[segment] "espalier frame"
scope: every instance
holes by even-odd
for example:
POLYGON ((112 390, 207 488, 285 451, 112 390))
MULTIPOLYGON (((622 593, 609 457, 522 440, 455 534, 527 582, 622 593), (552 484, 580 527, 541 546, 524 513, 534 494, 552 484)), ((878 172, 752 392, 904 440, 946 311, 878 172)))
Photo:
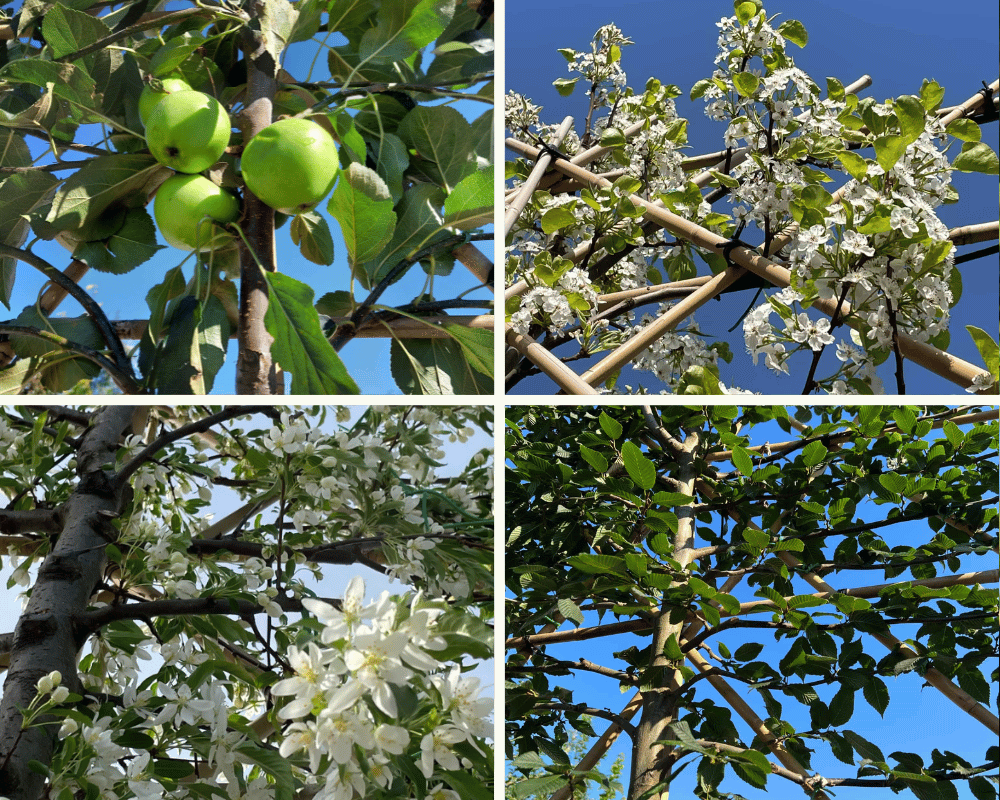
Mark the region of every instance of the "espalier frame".
MULTIPOLYGON (((719 658, 705 640, 713 628, 706 629, 705 613, 696 611, 692 604, 678 629, 677 644, 684 653, 679 664, 686 662, 695 672, 694 681, 704 677, 746 724, 746 728, 739 731, 741 738, 748 734, 771 752, 768 764, 771 773, 799 785, 806 796, 814 799, 833 800, 823 787, 835 789, 842 786, 872 787, 891 785, 864 778, 828 778, 807 769, 783 743, 784 737, 774 735, 761 716, 744 698, 749 692, 738 692, 701 651, 715 661, 719 658)), ((885 592, 904 587, 925 587, 935 589, 956 586, 980 587, 997 584, 1000 580, 995 557, 1000 551, 997 538, 982 529, 974 530, 971 526, 951 515, 941 516, 945 525, 969 535, 970 541, 979 543, 986 553, 978 558, 993 567, 957 574, 941 574, 931 578, 900 580, 851 588, 837 589, 818 574, 837 567, 836 562, 822 564, 817 571, 802 570, 802 562, 789 549, 778 549, 770 553, 786 565, 791 576, 806 581, 814 591, 810 594, 796 596, 816 599, 807 603, 788 603, 790 595, 784 595, 784 611, 804 605, 840 604, 840 598, 879 599, 885 592)), ((679 466, 674 477, 664 476, 657 468, 653 489, 689 495, 697 504, 699 496, 710 504, 721 496, 710 486, 740 475, 742 469, 723 475, 712 463, 735 461, 733 450, 709 452, 700 449, 697 431, 668 431, 652 406, 641 406, 645 427, 638 435, 638 441, 648 446, 649 456, 675 462, 679 466)), ((653 638, 649 646, 651 653, 659 653, 662 648, 662 609, 652 607, 652 612, 645 616, 623 611, 628 620, 617 622, 603 622, 591 627, 581 626, 566 630, 559 630, 568 620, 557 609, 554 595, 550 614, 521 610, 526 627, 538 626, 534 633, 507 638, 505 645, 507 653, 528 654, 543 653, 546 645, 595 639, 622 633, 652 631, 653 638)), ((611 724, 596 740, 579 762, 562 770, 561 775, 585 773, 594 769, 624 731, 633 739, 632 758, 638 758, 650 748, 664 749, 663 739, 678 739, 677 735, 670 735, 671 728, 662 726, 651 741, 643 741, 639 725, 630 722, 645 705, 656 709, 656 700, 646 701, 640 688, 617 713, 590 706, 604 704, 582 702, 564 707, 568 715, 571 710, 611 720, 611 724)), ((925 681, 994 735, 1000 736, 1000 720, 991 710, 932 666, 922 676, 925 681)), ((717 588, 711 580, 713 594, 696 597, 701 605, 707 603, 716 606, 723 621, 773 609, 778 614, 777 592, 771 592, 772 600, 756 599, 724 606, 710 597, 730 596, 750 572, 736 568, 717 588)), ((853 432, 836 432, 823 436, 805 436, 799 439, 745 448, 747 452, 762 464, 803 451, 804 445, 819 440, 832 453, 850 445, 853 432)), ((684 567, 736 546, 739 540, 734 536, 732 545, 695 547, 695 510, 686 514, 678 513, 677 533, 673 536, 673 557, 684 567)), ((729 498, 719 511, 739 525, 746 524, 745 530, 758 532, 767 539, 766 550, 782 539, 782 530, 790 520, 788 512, 783 512, 765 532, 753 522, 753 517, 762 515, 760 509, 748 510, 746 505, 755 503, 752 498, 743 498, 743 504, 735 508, 740 501, 729 498), (746 512, 750 519, 743 523, 740 511, 746 512)), ((930 429, 940 429, 948 422, 964 427, 998 420, 998 409, 981 410, 974 407, 957 407, 943 413, 920 416, 914 422, 931 421, 930 429)), ((626 673, 592 662, 581 656, 577 662, 551 656, 551 662, 556 668, 551 681, 558 681, 557 675, 573 675, 573 670, 580 670, 626 681, 626 673)), ((903 659, 916 659, 920 655, 914 648, 888 632, 867 631, 866 635, 903 659)), ((651 665, 650 671, 659 663, 665 664, 663 676, 668 686, 655 686, 655 678, 645 679, 653 683, 647 690, 674 692, 683 684, 679 671, 672 668, 662 652, 651 665)), ((686 741, 684 745, 693 745, 722 754, 746 753, 751 749, 720 742, 699 739, 686 741)), ((620 552, 606 536, 600 548, 590 541, 591 551, 604 554, 620 552)), ((568 782, 550 795, 549 800, 571 800, 572 788, 568 782)), ((889 423, 877 435, 870 437, 873 443, 902 430, 898 424, 889 423)), ((812 474, 804 484, 805 488, 798 497, 799 504, 809 499, 808 487, 826 468, 812 474)), ((907 521, 907 517, 902 515, 894 520, 866 523, 871 527, 880 528, 907 521)), ((522 523, 529 525, 529 521, 511 517, 508 509, 507 529, 514 532, 522 523)), ((604 474, 608 476, 625 473, 620 457, 604 474)), ((571 599, 578 608, 589 601, 600 607, 596 597, 580 596, 571 599)), ((807 431, 807 427, 789 415, 788 420, 794 430, 800 433, 807 431)), ((545 525, 549 531, 563 531, 559 520, 547 519, 545 525)), ((565 497, 557 497, 553 502, 571 504, 572 491, 565 497)), ((930 594, 921 598, 921 608, 938 598, 930 594)), ((676 720, 685 706, 680 702, 670 715, 676 720)), ((512 676, 524 677, 525 673, 515 668, 507 673, 509 682, 512 676)), ((538 495, 551 489, 535 486, 528 493, 538 495)), ((513 474, 508 464, 508 481, 526 479, 513 474)), ((651 796, 663 800, 669 792, 667 788, 651 796)), ((920 496, 910 496, 903 492, 906 501, 919 502, 920 496)), ((607 517, 597 515, 590 520, 603 520, 602 525, 609 525, 607 517)), ((898 779, 892 790, 898 792, 904 785, 898 779)), ((545 673, 546 666, 537 666, 532 671, 545 673)), ((626 793, 626 797, 642 794, 642 790, 626 793)), ((834 537, 838 530, 832 529, 825 535, 834 537)), ((567 441, 564 445, 571 450, 576 446, 567 441)), ((525 578, 534 568, 526 566, 525 578)), ((995 457, 997 451, 993 450, 986 457, 995 457)), ((518 580, 508 575, 508 583, 518 580)), ((553 790, 547 787, 542 792, 547 794, 553 790)), ((507 603, 519 604, 516 598, 507 603)), ((859 755, 870 758, 859 749, 859 755)), ((508 570, 512 563, 508 554, 508 570)), ((634 677, 636 686, 641 679, 634 677)), ((903 744, 898 739, 893 745, 903 744)))
MULTIPOLYGON (((790 270, 782 261, 739 244, 727 249, 729 265, 717 274, 598 296, 599 314, 606 319, 645 304, 675 297, 683 299, 581 374, 576 373, 542 343, 505 326, 506 352, 505 374, 512 377, 525 359, 554 381, 563 395, 599 395, 595 386, 608 379, 691 314, 749 272, 782 289, 790 285, 790 270)), ((573 117, 566 117, 545 148, 532 146, 514 138, 506 138, 507 149, 536 163, 525 183, 505 194, 505 238, 513 227, 535 189, 542 187, 557 193, 610 187, 620 171, 597 176, 585 166, 610 151, 611 147, 594 146, 566 159, 556 150, 573 125, 573 117)), ((898 338, 898 354, 965 389, 979 376, 989 371, 901 333, 898 338)), ((711 253, 730 241, 667 210, 660 201, 652 202, 632 193, 628 199, 644 210, 645 235, 661 228, 711 253)), ((685 171, 704 170, 691 180, 702 189, 714 179, 711 171, 735 166, 746 159, 750 148, 737 148, 684 159, 685 171)), ((955 246, 1000 239, 1000 220, 952 228, 949 235, 955 246)), ((961 118, 970 118, 986 104, 986 91, 980 91, 959 105, 938 110, 944 125, 961 118)), ((852 325, 850 304, 817 297, 812 306, 841 324, 852 325)), ((565 256, 577 264, 603 243, 584 242, 565 256)), ((784 232, 773 239, 769 252, 778 254, 799 227, 795 222, 784 232)), ((995 121, 999 80, 989 84, 990 104, 983 119, 995 121)), ((867 74, 845 88, 845 94, 855 94, 873 83, 867 74)), ((505 301, 522 294, 530 287, 522 280, 506 288, 505 301)), ((632 139, 647 122, 642 121, 624 130, 625 139, 632 139)), ((831 205, 836 205, 844 196, 843 187, 832 195, 831 205)), ((632 248, 601 258, 619 261, 632 248)), ((995 393, 995 387, 980 393, 995 393)))

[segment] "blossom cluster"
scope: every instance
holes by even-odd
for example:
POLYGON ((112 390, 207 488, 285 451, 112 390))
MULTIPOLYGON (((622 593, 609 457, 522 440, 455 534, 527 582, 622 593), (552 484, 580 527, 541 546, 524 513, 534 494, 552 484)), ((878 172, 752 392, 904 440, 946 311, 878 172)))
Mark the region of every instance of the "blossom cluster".
MULTIPOLYGON (((979 141, 975 124, 943 126, 936 111, 944 89, 926 80, 919 94, 880 102, 848 94, 837 80, 828 78, 826 96, 788 53, 789 43, 805 46, 805 29, 793 19, 774 27, 763 9, 743 4, 719 22, 718 52, 712 77, 695 83, 691 99, 704 98, 706 116, 725 123, 725 173, 713 172, 720 185, 711 202, 727 197, 731 214, 718 213, 683 172, 684 121, 676 113, 673 88, 651 78, 642 94, 628 88, 620 71, 620 46, 630 42, 613 25, 599 29, 590 53, 561 50, 570 67, 603 90, 590 92, 589 129, 579 136, 572 132, 559 148, 571 156, 599 142, 607 149, 587 166, 594 174, 638 178, 639 193, 708 229, 728 235, 749 225, 763 237, 764 253, 790 271, 791 287, 773 293, 747 315, 743 328, 746 348, 754 363, 787 375, 791 356, 800 351, 816 357, 829 347, 836 350, 837 366, 812 386, 833 393, 884 389, 876 370, 903 337, 945 347, 958 278, 948 229, 936 213, 939 205, 956 200, 947 150, 956 140, 979 141), (819 299, 838 310, 833 320, 809 308, 819 299), (833 195, 822 185, 846 173, 848 181, 833 195), (621 132, 640 121, 642 129, 627 138, 621 132), (865 158, 856 151, 874 147, 875 158, 865 158), (839 326, 848 331, 845 339, 835 338, 839 326)), ((507 283, 523 280, 529 288, 507 303, 508 322, 517 332, 544 332, 553 346, 575 336, 584 355, 616 346, 634 335, 589 298, 696 276, 693 245, 659 240, 640 227, 625 194, 585 189, 578 196, 564 182, 534 193, 512 232, 507 250, 507 283), (570 259, 567 284, 545 279, 556 256, 570 259)), ((683 384, 684 371, 708 369, 718 376, 718 359, 693 323, 634 359, 631 366, 653 372, 671 392, 683 384)), ((511 91, 506 102, 511 130, 544 137, 555 129, 539 120, 540 107, 511 91)), ((517 188, 523 166, 516 164, 513 188, 517 188)), ((968 391, 986 388, 989 374, 968 391)), ((572 82, 556 81, 564 95, 572 82)))

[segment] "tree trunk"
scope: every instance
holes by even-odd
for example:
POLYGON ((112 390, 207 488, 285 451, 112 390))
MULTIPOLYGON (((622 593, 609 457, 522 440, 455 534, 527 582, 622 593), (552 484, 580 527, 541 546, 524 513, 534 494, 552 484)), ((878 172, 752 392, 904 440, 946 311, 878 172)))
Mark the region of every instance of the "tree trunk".
MULTIPOLYGON (((664 654, 664 648, 671 636, 677 636, 678 645, 685 620, 670 623, 671 608, 665 598, 654 632, 647 678, 641 688, 642 694, 641 718, 637 726, 633 752, 628 800, 635 800, 667 780, 675 760, 672 747, 656 743, 662 739, 669 738, 669 725, 675 720, 679 693, 680 679, 670 660, 664 654)), ((696 430, 688 434, 681 449, 677 454, 679 491, 693 497, 696 477, 695 460, 700 443, 700 435, 696 430)), ((689 504, 677 508, 678 528, 674 543, 674 558, 684 566, 691 561, 694 542, 695 513, 689 504)), ((665 785, 652 795, 650 800, 666 800, 669 794, 669 786, 665 785)))
MULTIPOLYGON (((268 287, 261 269, 271 272, 276 271, 274 240, 274 211, 245 188, 243 226, 247 242, 239 244, 241 269, 236 394, 283 394, 283 383, 271 359, 270 349, 273 340, 264 325, 264 317, 268 307, 268 287)), ((258 133, 271 124, 279 53, 267 51, 265 30, 270 23, 260 4, 253 4, 252 13, 260 22, 261 30, 244 29, 243 48, 247 71, 245 106, 241 121, 244 146, 258 133)))
POLYGON ((0 705, 0 794, 13 800, 40 800, 46 778, 28 768, 31 760, 50 765, 59 726, 51 725, 21 730, 22 715, 17 708, 26 708, 35 696, 38 679, 57 669, 71 692, 81 693, 81 686, 77 674, 77 656, 87 636, 75 628, 74 616, 85 610, 106 566, 105 546, 118 533, 108 522, 131 502, 131 486, 126 482, 119 482, 104 467, 113 463, 122 435, 129 429, 135 408, 127 406, 106 406, 95 415, 92 426, 83 434, 77 457, 78 486, 61 508, 62 530, 41 566, 30 599, 15 628, 9 668, 0 705))

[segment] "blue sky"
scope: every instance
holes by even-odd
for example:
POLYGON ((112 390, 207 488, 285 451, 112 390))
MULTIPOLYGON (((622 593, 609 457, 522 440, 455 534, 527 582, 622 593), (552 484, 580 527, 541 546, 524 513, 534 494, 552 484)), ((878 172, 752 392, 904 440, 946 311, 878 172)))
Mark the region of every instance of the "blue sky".
MULTIPOLYGON (((151 259, 126 275, 111 275, 90 270, 80 282, 102 307, 111 320, 148 318, 149 311, 145 301, 147 292, 162 280, 163 275, 190 254, 166 246, 151 259)), ((276 232, 278 270, 312 286, 316 300, 326 293, 351 288, 345 247, 338 225, 326 211, 324 199, 318 209, 326 218, 334 240, 335 261, 331 266, 317 265, 304 259, 290 238, 288 222, 276 232)), ((401 394, 389 370, 390 340, 357 338, 340 350, 340 356, 363 394, 377 395, 401 394)), ((299 42, 285 52, 284 67, 299 80, 328 81, 325 51, 320 52, 309 79, 310 66, 320 45, 315 42, 299 42)), ((38 271, 20 262, 9 312, 0 306, 0 319, 13 319, 28 305, 34 303, 45 280, 38 271)), ((421 291, 426 275, 420 267, 414 267, 406 277, 388 289, 378 302, 388 305, 401 305, 411 302, 421 291)), ((452 274, 436 281, 434 291, 436 299, 452 299, 480 283, 457 261, 452 274)), ((233 394, 235 385, 236 344, 231 340, 226 362, 216 378, 213 394, 233 394)), ((70 253, 56 242, 39 241, 33 248, 34 252, 61 270, 69 264, 70 253)), ((482 102, 460 101, 452 105, 471 121, 491 109, 490 105, 482 102)), ((89 130, 80 129, 76 140, 81 143, 101 145, 101 134, 95 125, 89 130)), ((83 310, 68 297, 55 313, 71 317, 79 316, 83 310)), ((492 241, 474 243, 492 262, 494 255, 492 241)), ((45 146, 41 140, 28 138, 33 155, 43 153, 45 146)), ((469 299, 492 298, 492 293, 482 289, 465 296, 469 299)), ((194 258, 189 258, 184 268, 185 277, 189 279, 193 273, 194 258)), ((464 309, 450 313, 463 314, 488 313, 486 309, 464 309)), ((367 294, 365 289, 355 285, 355 296, 361 301, 367 294)), ((38 163, 52 163, 51 154, 38 163)), ((342 43, 331 37, 329 45, 342 43)), ((158 233, 158 243, 165 243, 158 233)))
MULTIPOLYGON (((724 123, 707 119, 703 100, 689 101, 691 85, 713 73, 718 19, 734 14, 730 0, 695 3, 626 2, 612 5, 549 0, 528 3, 512 0, 506 4, 509 21, 525 20, 507 40, 505 91, 514 90, 543 106, 542 120, 553 124, 572 114, 578 133, 582 128, 587 102, 582 85, 568 99, 559 96, 551 84, 554 79, 571 77, 557 47, 587 51, 597 28, 613 21, 635 44, 623 48, 622 63, 631 87, 641 90, 649 76, 679 86, 683 94, 676 99, 678 114, 688 119, 689 155, 721 150, 724 123)), ((949 8, 923 1, 886 0, 856 5, 815 0, 764 3, 769 16, 781 13, 774 25, 792 17, 803 22, 810 38, 805 49, 787 46, 796 63, 822 85, 826 75, 840 79, 845 85, 868 73, 874 84, 861 95, 881 99, 918 92, 923 78, 936 79, 946 90, 944 106, 966 101, 979 87, 997 78, 997 5, 987 0, 971 0, 949 8)), ((703 331, 712 331, 729 341, 735 357, 731 365, 721 365, 726 384, 771 393, 801 393, 805 371, 780 377, 753 366, 745 351, 741 326, 732 334, 724 334, 749 305, 753 292, 737 292, 706 304, 695 315, 703 331)), ((973 323, 996 336, 998 311, 997 255, 961 264, 965 295, 953 312, 951 353, 975 364, 983 363, 964 326, 973 323)), ((962 198, 958 204, 937 209, 948 227, 997 220, 997 177, 954 173, 953 181, 962 198)), ((954 394, 962 389, 907 361, 907 392, 954 394)), ((546 378, 522 380, 514 392, 550 394, 552 385, 546 378)), ((621 383, 660 387, 651 374, 624 370, 621 383)), ((984 125, 984 140, 998 150, 998 124, 984 125)), ((888 391, 894 391, 890 360, 880 373, 888 391)), ((581 373, 593 360, 572 363, 574 370, 581 373)), ((960 249, 959 253, 984 248, 979 244, 960 249)), ((727 213, 729 205, 722 201, 715 209, 727 213)))
MULTIPOLYGON (((846 727, 878 745, 886 756, 897 750, 918 753, 928 765, 933 748, 958 753, 977 766, 983 762, 986 750, 997 738, 931 686, 921 687, 923 681, 914 671, 895 678, 883 678, 890 691, 890 701, 883 718, 864 701, 861 691, 856 694, 854 715, 846 727)), ((574 693, 573 701, 618 713, 633 695, 634 688, 620 695, 617 680, 577 670, 571 678, 553 678, 553 685, 567 685, 574 693)), ((611 654, 634 644, 645 647, 650 639, 627 634, 545 646, 549 656, 574 661, 582 656, 602 666, 623 667, 611 654)), ((742 642, 758 641, 766 645, 757 659, 774 664, 786 653, 791 639, 776 645, 772 632, 755 629, 737 629, 707 641, 718 652, 716 641, 723 641, 733 653, 742 642)), ((766 795, 800 797, 800 788, 775 774, 769 778, 766 793, 749 785, 728 769, 720 791, 739 793, 752 800, 766 795)), ((833 758, 826 744, 815 740, 811 772, 829 778, 855 777, 857 770, 833 758)), ((923 520, 877 530, 889 546, 927 541, 932 536, 923 520)), ((847 571, 825 576, 836 589, 906 580, 909 573, 887 580, 879 570, 847 571)), ((741 432, 750 436, 750 445, 775 444, 798 438, 782 431, 775 422, 769 422, 741 432)), ((837 800, 887 800, 896 796, 887 788, 842 787, 836 790, 837 800)), ((807 710, 791 698, 775 693, 783 708, 783 717, 801 730, 812 728, 807 710)), ((671 787, 671 797, 693 797, 696 765, 690 766, 671 787)), ((857 507, 856 518, 870 522, 885 518, 892 504, 877 506, 870 502, 857 507)), ((762 699, 743 684, 729 683, 762 718, 767 716, 762 699)), ((731 708, 705 679, 699 682, 695 699, 713 701, 722 708, 731 708)), ((963 558, 961 572, 996 568, 998 558, 994 555, 975 559, 963 558)), ((608 765, 620 752, 627 758, 623 779, 627 787, 630 740, 623 734, 609 751, 608 765)), ((858 634, 865 642, 865 651, 879 662, 889 651, 867 634, 858 634)), ((893 634, 904 641, 916 633, 917 625, 893 625, 893 634)), ((741 583, 732 593, 742 602, 754 599, 753 589, 741 583)), ((746 743, 752 738, 749 728, 733 710, 732 719, 746 743)), ((816 591, 800 578, 793 583, 799 595, 816 591)), ((817 688, 820 698, 829 703, 836 686, 817 688)), ((974 797, 963 782, 955 782, 962 800, 974 797)), ((585 613, 584 628, 599 624, 596 612, 585 613)), ((598 735, 610 724, 596 717, 592 722, 598 735)), ((712 462, 721 473, 733 470, 729 462, 712 462)), ((929 442, 944 437, 940 428, 927 434, 929 442)), ((996 714, 997 688, 994 684, 992 710, 996 714)), ((607 614, 603 624, 615 622, 617 618, 607 614)), ((829 606, 814 609, 819 612, 834 610, 829 606)), ((560 630, 570 630, 572 623, 565 623, 560 630)), ((914 797, 907 791, 897 797, 914 797)), ((966 433, 972 428, 964 425, 961 430, 966 433)), ((764 613, 754 618, 769 619, 764 613)), ((509 519, 508 527, 517 523, 509 519)))

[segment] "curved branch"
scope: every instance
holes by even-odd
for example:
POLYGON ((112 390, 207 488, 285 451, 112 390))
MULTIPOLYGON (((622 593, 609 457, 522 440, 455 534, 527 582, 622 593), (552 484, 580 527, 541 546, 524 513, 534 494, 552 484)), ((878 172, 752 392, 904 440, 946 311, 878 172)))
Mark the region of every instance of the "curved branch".
POLYGON ((98 304, 77 284, 66 277, 60 270, 31 252, 0 243, 0 255, 23 261, 41 271, 49 280, 62 288, 81 304, 97 327, 114 358, 118 371, 125 373, 134 383, 134 373, 121 341, 116 335, 110 322, 98 304))

